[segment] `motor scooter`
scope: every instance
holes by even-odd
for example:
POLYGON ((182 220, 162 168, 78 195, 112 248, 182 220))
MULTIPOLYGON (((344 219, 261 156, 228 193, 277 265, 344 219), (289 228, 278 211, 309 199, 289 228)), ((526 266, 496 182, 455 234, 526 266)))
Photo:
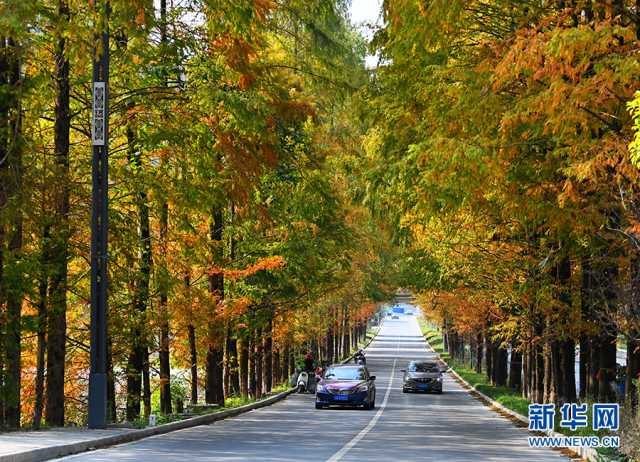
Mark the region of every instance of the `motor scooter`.
POLYGON ((309 390, 309 376, 308 372, 304 371, 303 371, 298 375, 297 384, 297 390, 299 393, 303 393, 309 390))

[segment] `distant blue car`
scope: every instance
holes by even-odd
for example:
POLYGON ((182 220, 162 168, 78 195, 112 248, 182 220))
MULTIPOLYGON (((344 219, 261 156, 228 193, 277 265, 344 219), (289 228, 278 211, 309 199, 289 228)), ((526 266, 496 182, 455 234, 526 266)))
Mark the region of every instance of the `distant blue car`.
POLYGON ((315 406, 317 410, 332 405, 362 406, 367 409, 374 409, 376 393, 375 382, 376 377, 369 374, 367 367, 362 365, 333 365, 327 369, 324 375, 317 385, 316 392, 316 401, 315 406))

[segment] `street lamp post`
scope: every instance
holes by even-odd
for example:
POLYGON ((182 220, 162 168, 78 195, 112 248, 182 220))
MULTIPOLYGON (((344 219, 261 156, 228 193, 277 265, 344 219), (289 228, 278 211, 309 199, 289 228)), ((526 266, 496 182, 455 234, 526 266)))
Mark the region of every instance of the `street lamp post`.
POLYGON ((89 387, 89 404, 88 427, 94 429, 105 428, 107 420, 107 376, 106 372, 107 322, 107 289, 108 281, 107 268, 108 248, 107 244, 108 230, 108 121, 109 35, 108 26, 109 0, 96 1, 96 6, 102 4, 102 10, 97 11, 97 22, 96 45, 94 50, 93 69, 92 139, 92 193, 91 276, 91 357, 89 387))

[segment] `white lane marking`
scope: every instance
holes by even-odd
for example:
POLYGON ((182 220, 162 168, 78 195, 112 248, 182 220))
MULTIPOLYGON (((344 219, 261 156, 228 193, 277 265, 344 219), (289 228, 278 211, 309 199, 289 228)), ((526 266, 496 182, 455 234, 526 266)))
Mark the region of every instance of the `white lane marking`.
POLYGON ((394 359, 393 365, 390 378, 383 401, 374 417, 371 420, 368 425, 348 442, 337 452, 333 456, 326 461, 328 462, 336 462, 341 460, 344 455, 372 430, 381 416, 387 404, 392 387, 395 371, 397 359, 394 359))

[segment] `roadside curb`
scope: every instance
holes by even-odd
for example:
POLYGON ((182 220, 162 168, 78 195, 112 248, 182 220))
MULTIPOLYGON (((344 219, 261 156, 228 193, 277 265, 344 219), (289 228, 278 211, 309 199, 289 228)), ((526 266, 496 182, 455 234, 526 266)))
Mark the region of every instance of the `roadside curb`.
MULTIPOLYGON (((428 347, 437 355, 439 361, 446 365, 448 371, 454 378, 479 397, 484 403, 489 405, 499 411, 508 415, 528 427, 529 423, 528 418, 506 407, 480 391, 463 378, 445 361, 441 357, 431 346, 425 336, 428 347)), ((578 456, 590 462, 607 462, 611 460, 602 455, 597 453, 594 449, 585 447, 569 447, 568 450, 578 456)), ((554 431, 550 431, 545 433, 552 437, 559 437, 563 438, 567 436, 554 431)))
POLYGON ((53 446, 0 456, 0 462, 39 462, 103 448, 139 440, 153 436, 165 434, 175 431, 208 424, 270 405, 282 400, 295 391, 295 387, 265 399, 235 408, 210 414, 203 415, 165 424, 101 438, 74 443, 53 446))

